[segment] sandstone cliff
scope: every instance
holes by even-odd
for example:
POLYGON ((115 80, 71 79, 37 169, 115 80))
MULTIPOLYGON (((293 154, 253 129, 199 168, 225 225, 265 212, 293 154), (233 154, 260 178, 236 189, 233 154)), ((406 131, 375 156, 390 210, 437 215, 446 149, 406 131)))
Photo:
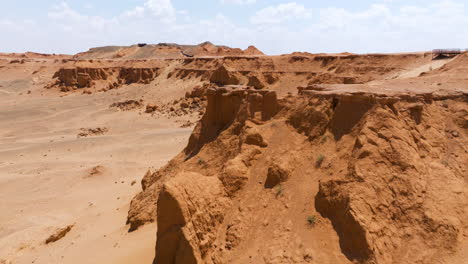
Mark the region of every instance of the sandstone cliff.
POLYGON ((125 84, 131 84, 135 83, 148 84, 156 78, 158 74, 159 68, 127 68, 123 67, 113 68, 85 68, 78 67, 74 68, 61 68, 54 74, 53 78, 57 80, 49 86, 49 88, 57 86, 63 91, 68 91, 83 88, 88 88, 96 86, 96 82, 103 82, 103 85, 112 89, 125 84))
POLYGON ((277 99, 275 92, 235 86, 207 90, 208 104, 205 115, 195 129, 185 150, 164 168, 155 173, 148 173, 143 181, 143 192, 133 200, 129 218, 134 228, 155 216, 158 228, 155 263, 426 263, 443 263, 451 256, 459 254, 466 244, 467 194, 466 135, 467 95, 462 93, 447 95, 425 94, 396 94, 391 96, 371 93, 322 92, 311 89, 301 89, 300 96, 277 99))

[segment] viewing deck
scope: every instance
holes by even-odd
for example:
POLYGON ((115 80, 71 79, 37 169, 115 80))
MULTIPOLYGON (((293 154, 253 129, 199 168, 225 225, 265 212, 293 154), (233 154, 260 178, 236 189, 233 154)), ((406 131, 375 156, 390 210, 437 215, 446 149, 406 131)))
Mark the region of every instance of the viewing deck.
POLYGON ((463 51, 460 49, 434 49, 432 52, 432 58, 434 59, 438 59, 454 57, 462 53, 463 51))

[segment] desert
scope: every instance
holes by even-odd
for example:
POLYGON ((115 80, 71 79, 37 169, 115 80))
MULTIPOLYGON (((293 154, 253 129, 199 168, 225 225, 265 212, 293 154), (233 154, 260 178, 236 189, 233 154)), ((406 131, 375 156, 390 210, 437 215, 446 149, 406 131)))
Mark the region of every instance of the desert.
POLYGON ((96 48, 74 55, 60 55, 32 53, 1 53, 0 61, 0 264, 35 263, 316 263, 431 263, 463 264, 468 260, 467 186, 468 182, 468 52, 461 52, 453 56, 434 58, 433 52, 381 54, 326 54, 296 53, 281 55, 266 55, 253 46, 243 50, 205 42, 198 45, 148 44, 96 48))

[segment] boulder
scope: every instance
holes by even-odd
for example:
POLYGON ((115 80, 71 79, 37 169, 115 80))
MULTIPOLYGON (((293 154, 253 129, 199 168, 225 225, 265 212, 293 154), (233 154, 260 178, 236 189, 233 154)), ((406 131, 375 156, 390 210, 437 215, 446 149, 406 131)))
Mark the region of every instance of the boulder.
POLYGON ((248 167, 243 163, 241 155, 231 160, 226 163, 224 170, 220 178, 228 194, 232 196, 241 189, 247 182, 249 178, 248 167))
POLYGON ((246 134, 245 139, 245 143, 249 145, 253 145, 258 146, 264 148, 268 146, 268 143, 266 142, 261 134, 255 130, 249 130, 246 134))
POLYGON ((272 164, 268 169, 267 177, 265 183, 265 188, 270 189, 274 188, 274 187, 283 182, 287 181, 290 175, 289 171, 284 168, 284 167, 277 164, 272 164))

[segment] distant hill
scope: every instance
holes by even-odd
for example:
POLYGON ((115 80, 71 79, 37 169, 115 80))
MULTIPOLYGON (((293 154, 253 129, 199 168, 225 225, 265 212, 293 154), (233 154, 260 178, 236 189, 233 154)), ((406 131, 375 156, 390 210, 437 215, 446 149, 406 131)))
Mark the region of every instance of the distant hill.
POLYGON ((75 59, 146 59, 169 58, 175 58, 211 56, 261 56, 265 54, 253 46, 249 46, 245 51, 241 49, 215 45, 210 42, 205 42, 197 45, 182 45, 171 43, 147 44, 142 43, 130 46, 109 46, 93 48, 86 52, 79 53, 74 56, 75 59))

